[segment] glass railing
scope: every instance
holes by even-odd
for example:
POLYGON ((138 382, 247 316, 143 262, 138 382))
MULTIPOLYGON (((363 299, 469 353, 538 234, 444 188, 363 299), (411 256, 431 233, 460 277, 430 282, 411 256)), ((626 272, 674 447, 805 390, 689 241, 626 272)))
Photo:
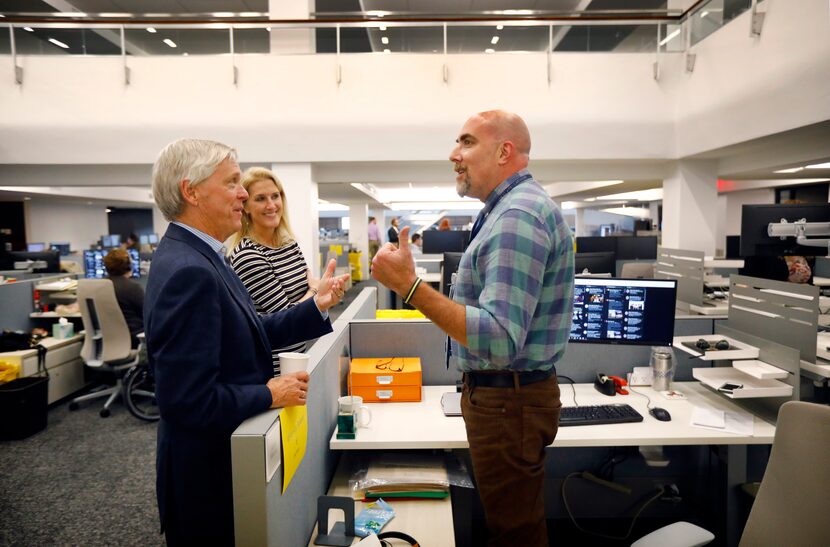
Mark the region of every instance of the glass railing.
POLYGON ((687 29, 690 43, 695 44, 750 7, 752 0, 712 0, 695 2, 686 12, 628 11, 624 12, 588 11, 567 14, 529 11, 500 18, 505 12, 485 12, 471 16, 467 14, 408 14, 397 12, 346 14, 315 13, 316 19, 291 21, 270 19, 262 13, 232 14, 107 14, 5 13, 0 23, 0 54, 35 55, 120 55, 141 56, 302 53, 442 54, 549 52, 553 53, 586 52, 649 53, 685 51, 687 41, 683 29, 687 29))

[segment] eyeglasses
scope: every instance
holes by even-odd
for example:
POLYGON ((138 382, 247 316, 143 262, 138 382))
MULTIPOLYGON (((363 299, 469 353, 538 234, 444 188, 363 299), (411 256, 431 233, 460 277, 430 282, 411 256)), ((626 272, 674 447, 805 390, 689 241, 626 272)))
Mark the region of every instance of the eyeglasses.
POLYGON ((395 362, 395 358, 390 358, 386 360, 379 359, 377 364, 375 366, 376 369, 381 370, 387 370, 393 372, 399 372, 403 371, 405 364, 403 359, 400 359, 399 368, 395 362))

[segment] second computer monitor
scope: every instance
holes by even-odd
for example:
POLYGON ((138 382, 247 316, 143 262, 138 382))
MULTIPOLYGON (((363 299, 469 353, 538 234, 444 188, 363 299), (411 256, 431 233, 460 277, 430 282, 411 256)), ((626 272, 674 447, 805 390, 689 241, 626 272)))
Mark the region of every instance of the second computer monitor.
POLYGON ((578 275, 587 273, 592 274, 609 274, 614 275, 616 271, 616 264, 615 253, 611 252, 580 252, 574 254, 575 273, 578 275))
POLYGON ((575 342, 644 345, 671 345, 673 338, 677 284, 675 280, 620 279, 592 277, 578 278, 574 282, 573 317, 569 340, 575 342))
POLYGON ((463 252, 468 244, 470 231, 436 230, 427 230, 422 233, 423 239, 423 254, 440 254, 446 252, 463 252))

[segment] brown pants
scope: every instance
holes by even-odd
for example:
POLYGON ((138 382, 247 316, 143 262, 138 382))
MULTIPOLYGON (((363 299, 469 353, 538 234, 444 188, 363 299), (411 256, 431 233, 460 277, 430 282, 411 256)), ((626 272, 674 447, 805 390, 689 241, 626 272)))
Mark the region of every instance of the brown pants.
POLYGON ((380 242, 376 240, 369 240, 369 261, 373 260, 372 259, 377 253, 380 247, 380 242))
POLYGON ((544 505, 544 477, 545 447, 553 441, 557 432, 561 405, 559 388, 556 375, 548 379, 516 388, 471 386, 466 381, 463 390, 461 406, 466 428, 474 474, 485 514, 489 533, 489 546, 519 546, 528 547, 548 545, 544 505))

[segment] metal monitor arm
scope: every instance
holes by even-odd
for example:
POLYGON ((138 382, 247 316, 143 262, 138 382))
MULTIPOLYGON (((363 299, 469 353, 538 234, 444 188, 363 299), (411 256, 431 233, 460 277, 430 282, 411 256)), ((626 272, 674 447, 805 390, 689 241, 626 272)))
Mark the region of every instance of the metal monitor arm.
POLYGON ((779 237, 784 240, 787 237, 795 237, 797 244, 804 246, 817 247, 822 247, 827 248, 830 252, 830 240, 827 236, 830 236, 830 222, 808 222, 803 218, 799 220, 791 223, 784 219, 777 223, 768 223, 768 235, 771 237, 779 237), (808 236, 826 236, 813 239, 809 239, 808 236))

